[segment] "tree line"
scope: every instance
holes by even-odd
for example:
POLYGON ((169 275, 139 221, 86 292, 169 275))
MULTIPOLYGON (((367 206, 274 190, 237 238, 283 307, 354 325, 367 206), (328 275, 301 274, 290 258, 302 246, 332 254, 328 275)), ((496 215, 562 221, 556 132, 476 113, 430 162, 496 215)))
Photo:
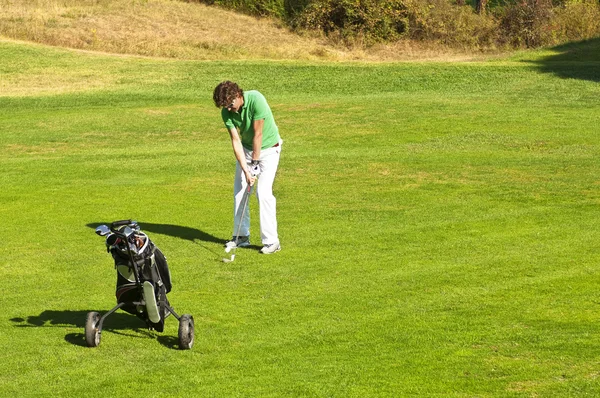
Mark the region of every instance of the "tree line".
POLYGON ((598 0, 183 0, 219 6, 252 15, 274 17, 279 19, 296 32, 319 32, 335 42, 350 46, 359 45, 370 45, 405 39, 434 42, 456 48, 487 50, 498 49, 533 48, 589 39, 600 36, 600 4, 598 0))

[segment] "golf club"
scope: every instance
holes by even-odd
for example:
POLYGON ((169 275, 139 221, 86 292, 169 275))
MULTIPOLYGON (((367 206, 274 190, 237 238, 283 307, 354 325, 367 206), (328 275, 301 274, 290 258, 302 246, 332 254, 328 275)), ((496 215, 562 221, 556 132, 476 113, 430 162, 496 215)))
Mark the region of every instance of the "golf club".
MULTIPOLYGON (((235 236, 235 245, 233 249, 233 252, 230 258, 223 258, 222 261, 226 263, 234 262, 235 257, 235 253, 237 248, 241 227, 244 217, 248 202, 250 197, 250 193, 252 189, 252 185, 248 184, 246 191, 242 200, 244 202, 242 212, 239 221, 237 232, 235 236)), ((225 252, 229 253, 230 249, 226 247, 225 252)))

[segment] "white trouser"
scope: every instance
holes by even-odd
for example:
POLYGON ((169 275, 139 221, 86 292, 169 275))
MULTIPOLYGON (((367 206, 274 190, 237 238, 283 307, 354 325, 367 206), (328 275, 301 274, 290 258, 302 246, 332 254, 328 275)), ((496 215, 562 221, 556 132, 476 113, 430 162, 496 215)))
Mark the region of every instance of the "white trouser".
MULTIPOLYGON (((278 243, 278 238, 276 212, 276 200, 272 189, 279 162, 283 141, 280 141, 278 146, 261 150, 260 163, 261 172, 255 185, 251 190, 256 193, 259 204, 261 241, 263 245, 278 243)), ((233 235, 235 236, 238 230, 240 220, 244 205, 243 201, 245 196, 247 185, 246 179, 242 169, 237 162, 234 185, 234 224, 233 235)), ((249 201, 242 221, 239 236, 250 236, 250 208, 249 201)), ((248 164, 252 161, 252 151, 244 148, 245 156, 248 164)))

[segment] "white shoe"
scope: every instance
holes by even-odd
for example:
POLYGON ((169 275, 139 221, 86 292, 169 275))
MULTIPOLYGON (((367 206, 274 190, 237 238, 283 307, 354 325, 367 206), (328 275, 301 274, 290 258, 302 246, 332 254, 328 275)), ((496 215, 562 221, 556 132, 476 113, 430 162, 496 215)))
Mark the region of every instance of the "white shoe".
POLYGON ((246 247, 250 246, 250 243, 249 236, 241 236, 237 237, 237 245, 236 242, 236 238, 234 235, 231 240, 227 241, 224 246, 225 247, 227 252, 237 247, 246 247))
POLYGON ((281 250, 281 246, 279 242, 275 242, 277 243, 269 244, 265 244, 263 248, 260 251, 261 253, 266 254, 270 254, 275 253, 281 250))

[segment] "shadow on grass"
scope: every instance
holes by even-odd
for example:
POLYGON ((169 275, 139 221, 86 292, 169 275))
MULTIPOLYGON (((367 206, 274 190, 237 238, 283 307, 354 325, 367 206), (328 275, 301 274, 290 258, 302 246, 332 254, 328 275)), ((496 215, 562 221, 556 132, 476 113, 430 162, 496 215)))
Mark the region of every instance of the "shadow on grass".
MULTIPOLYGON (((198 229, 183 226, 168 224, 163 224, 149 223, 141 221, 137 221, 142 231, 155 233, 174 237, 195 242, 195 241, 210 242, 224 244, 225 240, 216 237, 198 229)), ((101 222, 99 223, 89 223, 87 226, 94 229, 103 224, 110 225, 110 222, 101 222)))
MULTIPOLYGON (((65 336, 65 340, 70 343, 78 346, 87 347, 85 340, 85 326, 88 310, 79 310, 75 311, 69 310, 61 311, 51 310, 47 310, 36 316, 28 316, 27 319, 18 317, 9 319, 15 324, 15 327, 25 328, 32 327, 60 327, 69 326, 81 329, 81 333, 70 333, 65 336)), ((156 338, 159 343, 168 348, 178 349, 178 340, 176 337, 160 335, 157 336, 157 332, 148 331, 145 323, 140 319, 134 315, 122 312, 115 312, 106 318, 103 325, 103 332, 108 331, 112 333, 138 338, 156 338)), ((109 311, 108 310, 98 312, 102 315, 109 311)))
POLYGON ((551 73, 563 78, 567 78, 600 82, 600 38, 596 38, 580 42, 570 43, 552 48, 558 53, 533 61, 543 73, 551 73))
MULTIPOLYGON (((150 233, 155 233, 178 238, 190 241, 199 245, 211 253, 217 258, 221 260, 222 253, 214 250, 215 249, 201 244, 201 242, 217 243, 217 244, 224 245, 227 240, 218 238, 201 230, 188 227, 169 224, 163 224, 149 223, 141 221, 137 221, 142 231, 150 233)), ((110 225, 111 222, 96 222, 86 224, 87 227, 94 229, 101 225, 110 225)), ((262 246, 251 245, 245 249, 257 250, 256 251, 260 250, 262 246)))

